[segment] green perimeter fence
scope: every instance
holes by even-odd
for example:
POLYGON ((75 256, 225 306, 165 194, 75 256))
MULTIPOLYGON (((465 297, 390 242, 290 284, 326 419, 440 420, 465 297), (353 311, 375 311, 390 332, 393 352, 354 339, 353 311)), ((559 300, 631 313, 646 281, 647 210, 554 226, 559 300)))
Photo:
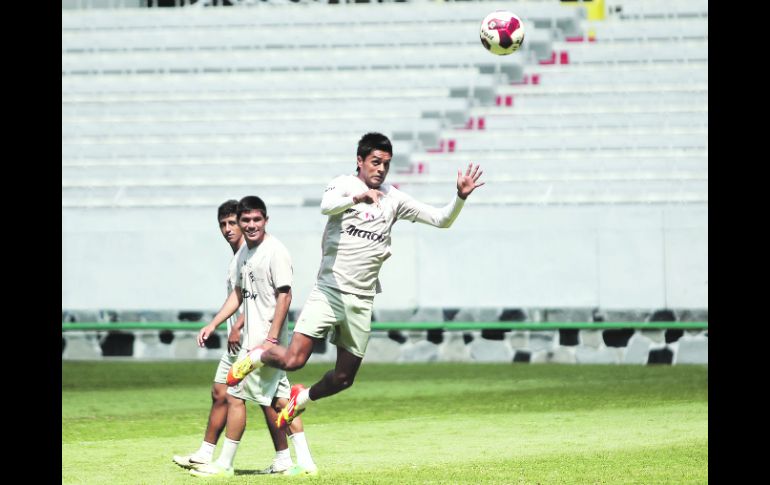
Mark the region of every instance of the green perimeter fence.
MULTIPOLYGON (((436 329, 451 330, 539 330, 584 329, 598 330, 609 329, 675 329, 708 330, 708 322, 704 321, 682 322, 666 322, 656 321, 654 322, 505 322, 372 322, 372 330, 432 330, 436 329)), ((70 323, 62 322, 62 331, 87 331, 134 330, 183 330, 198 331, 208 322, 82 322, 70 323)), ((293 329, 295 323, 289 322, 289 330, 293 329)), ((225 326, 220 326, 219 330, 224 330, 225 326)))

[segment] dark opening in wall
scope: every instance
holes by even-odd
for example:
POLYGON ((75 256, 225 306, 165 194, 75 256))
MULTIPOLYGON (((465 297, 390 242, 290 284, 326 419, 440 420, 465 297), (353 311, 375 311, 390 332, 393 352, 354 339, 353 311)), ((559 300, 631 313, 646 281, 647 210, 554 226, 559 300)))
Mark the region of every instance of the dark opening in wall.
POLYGON ((602 335, 605 344, 609 347, 626 347, 630 338, 634 333, 636 331, 633 329, 608 329, 604 330, 602 335))
POLYGON ((665 343, 671 343, 675 342, 684 334, 684 330, 680 329, 667 329, 665 332, 665 343))
POLYGON ((531 354, 527 351, 519 351, 517 350, 514 355, 513 362, 520 362, 529 363, 531 358, 531 354))
POLYGON ((428 329, 427 332, 427 340, 435 344, 441 344, 443 341, 443 337, 444 329, 428 329))
POLYGON ((648 364, 672 364, 673 358, 673 352, 667 348, 662 348, 664 349, 650 350, 648 358, 648 364))
POLYGON ((180 311, 177 318, 180 321, 185 321, 196 322, 202 320, 203 313, 198 311, 180 311))
POLYGON ((578 329, 559 329, 559 341, 560 345, 570 346, 574 346, 578 345, 578 329))
POLYGON ((527 321, 527 316, 525 312, 521 309, 516 308, 514 309, 504 309, 497 321, 503 321, 522 322, 527 321))
POLYGON ((169 330, 163 330, 159 332, 159 339, 161 343, 165 344, 169 344, 173 341, 174 337, 173 331, 169 330))
POLYGON ((133 344, 136 337, 131 333, 126 333, 118 331, 110 331, 105 339, 100 344, 103 356, 133 356, 133 344))
POLYGON ((654 322, 662 321, 667 322, 673 322, 677 321, 676 314, 671 310, 667 309, 655 310, 650 317, 649 321, 654 322))
POLYGON ((401 344, 406 343, 407 339, 400 331, 394 330, 389 330, 388 333, 388 337, 393 340, 401 344))
POLYGON ((453 321, 455 317, 459 311, 459 309, 455 309, 453 308, 451 309, 443 309, 443 315, 444 321, 453 321))
POLYGON ((481 337, 488 340, 503 340, 506 332, 509 330, 495 329, 482 329, 481 333, 481 337))

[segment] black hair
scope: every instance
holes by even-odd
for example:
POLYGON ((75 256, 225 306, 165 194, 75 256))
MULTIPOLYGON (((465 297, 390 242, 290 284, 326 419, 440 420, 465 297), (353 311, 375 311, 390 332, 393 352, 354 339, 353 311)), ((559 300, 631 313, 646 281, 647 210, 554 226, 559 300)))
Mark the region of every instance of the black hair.
MULTIPOLYGON (((380 150, 388 153, 392 156, 393 154, 392 145, 389 139, 383 134, 375 132, 369 132, 362 136, 358 143, 357 156, 364 160, 373 150, 380 150)), ((357 166, 357 172, 359 169, 357 166)))
POLYGON ((217 221, 220 221, 231 214, 236 214, 238 203, 238 201, 234 199, 231 199, 224 202, 218 207, 217 214, 217 221))
POLYGON ((236 214, 237 218, 240 218, 241 214, 248 211, 255 210, 260 210, 265 218, 267 218, 267 211, 266 206, 263 200, 256 196, 245 196, 238 202, 236 214))

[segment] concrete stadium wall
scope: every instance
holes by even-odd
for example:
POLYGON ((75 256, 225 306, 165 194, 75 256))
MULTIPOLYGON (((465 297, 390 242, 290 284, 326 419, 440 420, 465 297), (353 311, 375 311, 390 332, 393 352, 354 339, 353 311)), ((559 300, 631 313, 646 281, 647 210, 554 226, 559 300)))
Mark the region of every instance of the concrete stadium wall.
MULTIPOLYGON (((366 362, 499 362, 585 364, 708 364, 708 332, 699 330, 617 330, 506 331, 492 331, 374 331, 365 358, 366 362)), ((224 351, 227 335, 217 332, 205 348, 198 348, 194 331, 119 331, 104 332, 84 331, 70 331, 63 334, 62 360, 95 360, 123 358, 142 360, 169 360, 173 359, 218 360, 224 351)), ((314 350, 309 362, 327 362, 331 364, 336 361, 336 346, 322 341, 314 350)))
MULTIPOLYGON (((386 262, 380 275, 384 292, 376 298, 375 307, 382 310, 424 307, 591 307, 603 309, 654 308, 708 308, 708 207, 704 203, 675 206, 506 206, 474 205, 471 199, 451 229, 443 230, 400 220, 393 230, 393 256, 386 262)), ((217 310, 225 300, 225 272, 231 253, 218 231, 214 207, 209 208, 119 209, 62 209, 62 310, 217 310)), ((294 296, 291 310, 300 310, 314 282, 320 259, 320 239, 326 218, 315 208, 274 207, 269 210, 268 230, 284 242, 292 254, 294 269, 294 296)))

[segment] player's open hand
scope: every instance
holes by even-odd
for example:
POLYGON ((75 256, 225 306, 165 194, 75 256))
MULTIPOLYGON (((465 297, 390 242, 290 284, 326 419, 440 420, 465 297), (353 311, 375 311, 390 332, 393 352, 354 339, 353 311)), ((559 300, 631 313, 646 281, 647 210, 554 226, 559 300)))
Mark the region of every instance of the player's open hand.
POLYGON ((205 342, 213 331, 214 329, 209 325, 207 325, 200 330, 198 335, 197 338, 197 342, 199 346, 200 347, 204 347, 205 342))
POLYGON ((237 354, 241 347, 240 342, 240 330, 237 326, 233 326, 228 337, 228 352, 232 355, 237 354))
POLYGON ((461 199, 466 199, 476 188, 485 184, 485 182, 478 183, 478 181, 483 172, 477 164, 474 168, 472 163, 470 163, 464 175, 462 173, 460 169, 458 169, 457 187, 458 195, 461 199))

